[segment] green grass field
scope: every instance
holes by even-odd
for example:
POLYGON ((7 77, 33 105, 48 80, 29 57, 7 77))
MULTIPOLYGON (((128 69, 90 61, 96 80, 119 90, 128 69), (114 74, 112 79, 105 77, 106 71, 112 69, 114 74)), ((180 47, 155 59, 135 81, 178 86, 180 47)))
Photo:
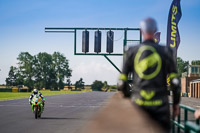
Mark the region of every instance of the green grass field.
MULTIPOLYGON (((30 96, 31 92, 0 92, 0 101, 5 100, 18 99, 23 98, 27 98, 27 100, 30 96)), ((55 95, 67 94, 74 93, 80 93, 85 91, 63 91, 65 90, 58 91, 54 91, 46 90, 44 91, 39 91, 44 95, 42 96, 55 95)))

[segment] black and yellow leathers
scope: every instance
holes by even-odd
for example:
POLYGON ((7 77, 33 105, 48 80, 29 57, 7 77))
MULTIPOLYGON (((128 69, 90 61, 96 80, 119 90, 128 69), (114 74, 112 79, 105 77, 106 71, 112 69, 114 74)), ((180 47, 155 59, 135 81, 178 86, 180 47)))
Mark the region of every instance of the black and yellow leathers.
POLYGON ((173 52, 169 47, 159 45, 152 40, 145 40, 142 44, 135 46, 129 48, 126 53, 124 58, 124 62, 122 72, 120 76, 120 82, 117 88, 122 91, 125 97, 132 97, 133 103, 141 107, 149 113, 152 118, 156 120, 161 122, 162 126, 166 128, 166 129, 170 129, 169 120, 170 120, 169 111, 169 107, 166 82, 167 75, 169 75, 171 82, 171 88, 173 92, 173 101, 175 105, 179 103, 180 99, 180 86, 179 88, 180 82, 177 76, 177 72, 176 63, 174 59, 173 52), (128 74, 132 73, 134 89, 131 95, 128 83, 128 74))

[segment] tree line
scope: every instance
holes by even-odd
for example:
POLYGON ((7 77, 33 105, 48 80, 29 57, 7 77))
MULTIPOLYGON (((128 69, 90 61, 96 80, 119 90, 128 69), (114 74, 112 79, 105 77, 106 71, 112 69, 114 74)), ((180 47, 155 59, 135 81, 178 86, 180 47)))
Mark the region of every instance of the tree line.
POLYGON ((64 79, 68 82, 70 82, 69 78, 70 79, 72 71, 69 67, 69 62, 64 55, 58 52, 54 52, 53 54, 49 54, 45 52, 41 52, 36 55, 31 55, 30 53, 26 52, 22 52, 18 55, 17 60, 18 60, 17 67, 13 66, 10 67, 10 72, 9 70, 8 78, 6 78, 6 85, 11 86, 24 85, 28 87, 31 91, 34 88, 42 89, 43 88, 49 89, 53 89, 55 90, 59 88, 59 89, 63 89, 64 87, 64 79))
MULTIPOLYGON (((41 52, 35 55, 31 55, 30 53, 26 52, 22 52, 18 55, 17 60, 17 67, 13 66, 11 66, 9 71, 8 76, 6 79, 6 85, 9 86, 13 86, 24 85, 28 87, 30 92, 33 88, 42 89, 42 88, 54 90, 63 89, 65 85, 69 88, 71 88, 72 84, 70 78, 72 75, 72 69, 69 68, 69 62, 66 57, 62 54, 58 52, 54 52, 53 54, 49 54, 45 52, 41 52)), ((102 81, 95 80, 91 85, 91 89, 95 91, 101 91, 103 87, 105 89, 103 91, 107 91, 109 89, 116 89, 116 86, 109 86, 107 82, 107 81, 102 82, 102 81)), ((85 83, 81 77, 78 81, 76 81, 74 85, 76 90, 84 89, 85 83)))

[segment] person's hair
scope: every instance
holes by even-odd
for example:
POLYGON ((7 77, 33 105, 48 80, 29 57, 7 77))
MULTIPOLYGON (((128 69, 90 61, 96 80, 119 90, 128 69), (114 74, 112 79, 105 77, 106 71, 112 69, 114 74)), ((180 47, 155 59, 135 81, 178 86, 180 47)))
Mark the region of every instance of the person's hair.
POLYGON ((140 26, 143 33, 152 33, 153 34, 158 30, 156 21, 152 18, 148 17, 150 18, 147 18, 142 21, 141 20, 140 26))

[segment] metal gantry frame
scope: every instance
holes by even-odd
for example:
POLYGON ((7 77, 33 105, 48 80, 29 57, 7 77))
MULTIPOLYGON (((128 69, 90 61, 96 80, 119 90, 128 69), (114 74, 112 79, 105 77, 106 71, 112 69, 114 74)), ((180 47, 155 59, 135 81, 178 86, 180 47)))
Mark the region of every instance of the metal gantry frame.
POLYGON ((45 30, 45 32, 50 33, 73 33, 74 35, 74 55, 85 55, 100 56, 104 56, 111 64, 117 71, 121 73, 120 69, 107 57, 110 56, 123 56, 124 52, 125 52, 125 48, 127 45, 127 41, 136 41, 141 43, 142 39, 142 35, 140 29, 138 28, 92 28, 86 27, 82 28, 78 27, 80 28, 70 28, 54 27, 46 27, 45 30), (123 31, 124 33, 123 49, 123 53, 77 53, 77 31, 82 31, 84 30, 106 30, 119 31, 123 31), (137 40, 127 40, 127 36, 128 32, 127 34, 128 31, 139 31, 139 39, 137 40))

